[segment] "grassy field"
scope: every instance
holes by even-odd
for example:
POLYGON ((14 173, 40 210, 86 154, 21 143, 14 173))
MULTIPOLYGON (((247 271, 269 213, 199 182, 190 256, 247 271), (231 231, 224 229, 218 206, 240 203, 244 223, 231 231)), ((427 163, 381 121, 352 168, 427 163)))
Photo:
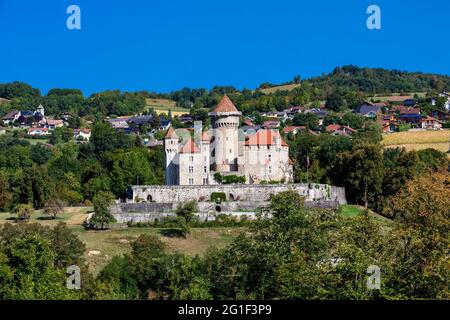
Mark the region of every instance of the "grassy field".
MULTIPOLYGON (((171 229, 155 228, 121 228, 102 231, 88 231, 83 228, 82 224, 87 217, 88 213, 93 209, 89 207, 69 207, 64 209, 64 213, 54 220, 50 217, 42 213, 42 210, 36 211, 32 217, 30 222, 35 223, 39 223, 46 226, 53 227, 62 222, 66 223, 86 246, 85 256, 89 264, 90 269, 95 275, 109 262, 112 257, 130 252, 131 248, 130 243, 142 234, 153 234, 159 237, 166 244, 169 251, 173 252, 177 251, 189 255, 203 254, 210 247, 214 246, 219 248, 228 245, 239 234, 244 230, 241 228, 193 228, 191 233, 187 239, 176 237, 171 229)), ((8 213, 0 213, 0 226, 5 223, 15 223, 15 216, 8 213)))
POLYGON ((367 98, 370 100, 372 99, 377 100, 384 102, 389 101, 392 97, 393 96, 401 96, 402 99, 400 100, 412 99, 416 94, 420 97, 424 97, 426 96, 426 92, 415 92, 417 93, 413 93, 406 95, 400 95, 400 93, 394 93, 389 96, 375 96, 367 98))
POLYGON ((270 94, 274 93, 278 91, 290 91, 300 86, 300 84, 289 84, 287 85, 277 86, 259 90, 262 92, 266 94, 270 94))
POLYGON ((189 109, 176 107, 176 102, 172 100, 164 99, 158 99, 148 98, 150 99, 146 99, 147 109, 153 108, 157 114, 163 114, 163 113, 167 114, 169 110, 170 110, 173 116, 183 115, 181 114, 189 113, 189 109))
MULTIPOLYGON (((66 223, 86 246, 85 256, 89 265, 91 272, 95 275, 110 261, 112 257, 125 254, 131 251, 131 242, 143 234, 148 234, 157 235, 166 245, 169 252, 179 252, 191 256, 204 254, 210 247, 222 248, 229 244, 240 234, 245 232, 246 228, 228 228, 224 227, 208 228, 192 228, 191 233, 186 240, 177 236, 173 229, 168 228, 136 227, 129 228, 125 227, 121 228, 119 227, 104 231, 85 230, 82 225, 88 215, 92 211, 92 207, 67 207, 61 215, 54 220, 40 210, 36 211, 31 218, 31 222, 37 223, 54 228, 60 222, 66 223)), ((342 205, 340 215, 351 218, 358 216, 365 208, 353 205, 342 205)), ((0 213, 0 226, 5 223, 15 223, 15 216, 8 213, 0 213)), ((389 228, 391 221, 371 211, 370 214, 385 227, 389 228)))
POLYGON ((362 212, 362 208, 352 205, 342 205, 341 208, 340 214, 345 217, 353 217, 357 216, 362 212))
POLYGON ((386 148, 403 147, 408 151, 415 150, 421 150, 431 148, 439 150, 443 152, 447 152, 450 147, 450 130, 441 130, 437 131, 420 131, 414 132, 410 131, 406 132, 401 132, 383 135, 383 139, 382 143, 386 148))
POLYGON ((171 236, 171 229, 149 228, 127 228, 102 231, 86 231, 80 226, 73 228, 73 230, 86 245, 86 258, 93 273, 95 275, 108 263, 113 256, 122 255, 130 252, 131 248, 130 243, 143 234, 152 234, 158 236, 166 245, 170 252, 178 252, 189 255, 203 254, 208 248, 213 246, 219 248, 223 247, 230 243, 243 230, 238 228, 193 228, 187 239, 171 236))
MULTIPOLYGON (((57 219, 53 219, 48 215, 45 214, 40 210, 35 211, 30 220, 30 222, 36 222, 48 226, 54 226, 60 222, 64 222, 69 226, 79 226, 83 223, 86 218, 88 213, 93 210, 92 208, 86 207, 69 207, 64 209, 64 214, 58 215, 57 219)), ((8 213, 0 212, 0 225, 10 222, 11 223, 15 222, 15 215, 8 213)))
POLYGON ((28 141, 31 145, 35 145, 36 144, 41 143, 45 144, 49 142, 49 139, 33 139, 25 138, 22 140, 28 141))

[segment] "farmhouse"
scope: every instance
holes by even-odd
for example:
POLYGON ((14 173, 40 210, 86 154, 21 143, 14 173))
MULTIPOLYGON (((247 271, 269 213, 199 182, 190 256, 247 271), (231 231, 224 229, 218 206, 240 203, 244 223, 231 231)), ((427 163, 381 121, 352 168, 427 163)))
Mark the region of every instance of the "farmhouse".
POLYGON ((377 118, 382 113, 382 109, 380 105, 377 105, 369 102, 365 102, 365 103, 360 106, 359 105, 358 112, 359 114, 365 117, 370 118, 377 118))
POLYGON ((442 129, 442 122, 433 117, 429 116, 428 117, 421 119, 421 128, 425 129, 438 130, 442 129))
POLYGON ((30 127, 32 128, 28 128, 28 132, 27 132, 29 136, 45 136, 50 135, 49 129, 48 128, 34 127, 30 127))
POLYGON ((83 128, 84 129, 75 129, 73 130, 73 134, 74 140, 79 141, 89 141, 91 136, 91 131, 92 130, 83 128))
POLYGON ((21 115, 21 112, 17 110, 13 110, 11 111, 5 115, 2 119, 4 123, 5 124, 7 125, 13 123, 17 121, 21 115))
POLYGON ((339 135, 348 137, 353 135, 357 131, 352 128, 347 126, 343 126, 338 124, 329 124, 324 130, 332 135, 339 135))

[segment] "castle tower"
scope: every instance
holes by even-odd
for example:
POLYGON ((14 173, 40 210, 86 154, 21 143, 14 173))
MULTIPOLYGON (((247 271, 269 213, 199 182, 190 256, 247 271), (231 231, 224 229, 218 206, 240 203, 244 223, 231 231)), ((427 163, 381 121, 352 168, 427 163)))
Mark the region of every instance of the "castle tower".
POLYGON ((209 115, 212 123, 214 140, 211 145, 213 165, 213 171, 223 172, 238 171, 239 141, 238 132, 239 124, 239 117, 243 114, 238 111, 233 103, 226 94, 209 115))
POLYGON ((179 139, 174 129, 170 127, 164 139, 164 145, 166 162, 165 175, 165 185, 179 185, 179 165, 178 161, 179 155, 178 156, 179 149, 178 148, 179 139))
POLYGON ((211 167, 210 158, 210 141, 211 139, 207 132, 202 132, 201 146, 202 168, 202 179, 203 185, 207 185, 210 184, 210 165, 211 167))

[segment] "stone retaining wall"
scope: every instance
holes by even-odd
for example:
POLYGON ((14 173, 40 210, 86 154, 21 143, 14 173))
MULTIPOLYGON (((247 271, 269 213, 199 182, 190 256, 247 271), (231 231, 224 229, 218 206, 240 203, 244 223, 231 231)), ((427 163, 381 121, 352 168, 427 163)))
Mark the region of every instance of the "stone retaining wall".
POLYGON ((228 201, 269 201, 270 196, 284 191, 293 190, 306 198, 306 201, 333 201, 342 204, 346 204, 345 188, 338 187, 320 184, 289 184, 285 185, 213 185, 191 186, 133 186, 131 199, 127 202, 133 203, 137 202, 176 203, 185 202, 195 200, 200 202, 209 200, 212 193, 217 192, 221 192, 225 193, 228 201))

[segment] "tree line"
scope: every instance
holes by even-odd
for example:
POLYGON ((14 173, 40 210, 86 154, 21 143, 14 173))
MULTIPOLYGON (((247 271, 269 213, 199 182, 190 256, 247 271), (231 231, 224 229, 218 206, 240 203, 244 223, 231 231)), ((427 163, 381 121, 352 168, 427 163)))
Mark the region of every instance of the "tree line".
POLYGON ((35 224, 4 225, 0 230, 0 299, 246 299, 449 299, 448 283, 449 207, 450 175, 444 171, 417 177, 406 183, 406 188, 387 199, 387 211, 392 219, 380 219, 366 211, 358 217, 346 218, 331 210, 307 210, 304 206, 304 199, 291 190, 272 197, 269 209, 273 219, 258 219, 229 245, 221 249, 211 247, 204 255, 192 257, 169 251, 160 239, 153 235, 142 235, 131 244, 131 252, 123 256, 116 256, 104 267, 95 279, 89 272, 83 257, 84 246, 70 230, 61 224, 52 229, 35 224), (70 290, 65 287, 65 267, 76 263, 81 269, 81 290, 70 290), (367 285, 367 270, 374 265, 381 271, 380 286, 375 288, 367 285))

